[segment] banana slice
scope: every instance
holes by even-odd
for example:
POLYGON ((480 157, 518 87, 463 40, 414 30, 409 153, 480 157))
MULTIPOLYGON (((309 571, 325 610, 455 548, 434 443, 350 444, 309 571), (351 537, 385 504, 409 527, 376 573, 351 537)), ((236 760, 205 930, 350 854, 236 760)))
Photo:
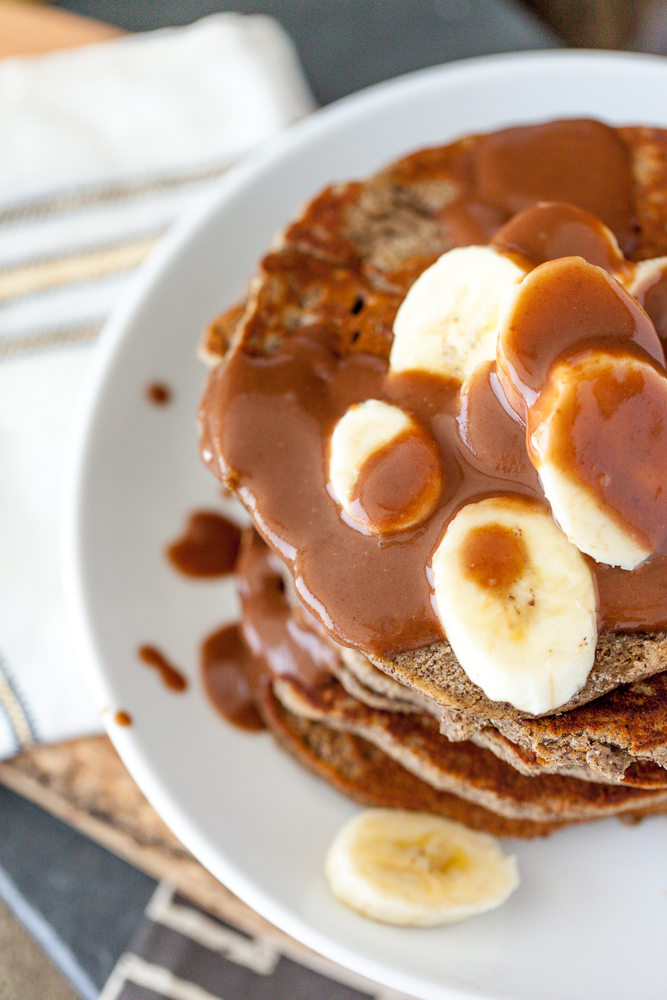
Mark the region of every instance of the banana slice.
POLYGON ((527 414, 527 440, 529 453, 556 521, 573 544, 597 561, 627 570, 635 569, 662 544, 667 536, 667 377, 642 358, 599 350, 589 350, 553 366, 538 402, 527 414))
POLYGON ((586 343, 596 341, 632 351, 639 347, 660 364, 664 364, 663 348, 652 323, 644 310, 611 274, 579 257, 564 257, 537 265, 506 301, 500 321, 497 342, 497 376, 507 401, 522 421, 526 421, 526 410, 534 405, 545 383, 552 364, 586 343))
POLYGON ((350 407, 336 425, 331 438, 329 481, 334 496, 350 519, 372 534, 387 534, 405 530, 418 524, 431 514, 440 495, 442 484, 441 465, 435 442, 400 408, 378 400, 371 399, 350 407))
POLYGON ((491 240, 491 245, 527 257, 536 265, 563 257, 580 256, 589 263, 602 267, 620 280, 619 275, 629 274, 632 266, 626 263, 614 233, 599 219, 589 212, 573 205, 560 202, 538 202, 515 215, 496 232, 491 240))
POLYGON ((631 270, 627 276, 623 279, 623 283, 628 291, 646 311, 656 328, 658 335, 664 343, 667 336, 667 257, 660 257, 643 261, 629 266, 631 270))
POLYGON ((500 250, 486 246, 468 246, 454 249, 444 254, 430 267, 423 272, 409 290, 397 313, 394 324, 394 338, 390 355, 390 370, 395 372, 410 371, 426 371, 463 382, 482 361, 495 359, 498 319, 506 297, 524 277, 528 269, 500 250))
POLYGON ((516 859, 504 855, 497 841, 489 835, 473 831, 458 823, 431 814, 394 809, 371 809, 357 815, 343 827, 330 846, 325 862, 325 875, 331 891, 338 900, 364 916, 388 924, 425 927, 451 923, 502 905, 519 884, 516 859))
POLYGON ((537 715, 549 712, 567 702, 584 684, 593 664, 596 644, 596 591, 592 573, 580 552, 557 527, 549 513, 525 497, 492 497, 463 507, 449 525, 433 557, 431 567, 436 610, 447 637, 464 671, 492 700, 508 702, 520 710, 537 715))

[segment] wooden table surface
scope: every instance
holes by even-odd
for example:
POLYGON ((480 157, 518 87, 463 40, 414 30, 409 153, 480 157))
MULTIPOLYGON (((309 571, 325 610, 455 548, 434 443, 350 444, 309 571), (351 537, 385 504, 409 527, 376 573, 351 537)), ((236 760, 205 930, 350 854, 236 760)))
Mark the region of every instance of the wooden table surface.
POLYGON ((71 14, 62 10, 46 7, 33 2, 19 2, 15 0, 0 0, 0 58, 18 55, 33 55, 107 40, 122 34, 117 28, 71 14))

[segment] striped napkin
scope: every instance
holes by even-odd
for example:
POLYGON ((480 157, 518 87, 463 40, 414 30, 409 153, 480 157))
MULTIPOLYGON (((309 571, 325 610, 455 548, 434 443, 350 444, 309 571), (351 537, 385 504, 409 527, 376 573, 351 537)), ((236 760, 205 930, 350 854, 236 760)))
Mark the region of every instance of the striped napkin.
POLYGON ((98 1000, 274 1000, 285 997, 294 1000, 415 1000, 388 987, 382 987, 303 948, 290 956, 287 938, 248 932, 205 913, 162 882, 157 887, 127 951, 122 953, 98 1000))
POLYGON ((58 561, 58 499, 65 447, 76 399, 106 318, 121 299, 141 263, 171 225, 249 148, 314 107, 291 42, 276 22, 267 17, 226 13, 209 16, 185 28, 165 29, 42 57, 9 59, 0 64, 0 469, 0 759, 39 742, 54 742, 99 731, 99 719, 82 686, 66 618, 58 561))

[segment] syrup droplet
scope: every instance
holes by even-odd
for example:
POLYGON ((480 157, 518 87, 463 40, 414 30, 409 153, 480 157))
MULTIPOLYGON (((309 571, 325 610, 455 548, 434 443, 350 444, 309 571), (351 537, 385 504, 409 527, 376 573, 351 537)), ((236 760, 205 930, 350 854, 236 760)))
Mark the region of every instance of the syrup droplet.
POLYGON ((156 647, 149 645, 143 645, 138 650, 138 656, 144 663, 157 669, 160 673, 162 679, 166 686, 172 690, 177 691, 183 691, 187 688, 188 684, 187 680, 181 672, 171 664, 168 661, 165 657, 156 647))
POLYGON ((219 513, 212 511, 198 511, 191 515, 183 535, 168 547, 167 554, 172 565, 183 574, 193 577, 213 577, 226 575, 233 572, 239 548, 241 535, 239 527, 219 513))
POLYGON ((167 384, 158 382, 150 383, 146 388, 146 395, 149 401, 156 405, 165 405, 171 402, 173 395, 172 389, 167 384))

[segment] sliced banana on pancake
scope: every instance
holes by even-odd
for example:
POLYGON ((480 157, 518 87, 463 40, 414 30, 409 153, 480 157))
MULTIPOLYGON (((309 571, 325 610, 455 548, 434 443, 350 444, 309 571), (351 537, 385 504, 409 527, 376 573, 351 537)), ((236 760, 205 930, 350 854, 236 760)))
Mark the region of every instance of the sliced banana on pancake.
MULTIPOLYGON (((575 256, 548 261, 534 268, 509 299, 499 325, 496 375, 508 403, 525 425, 528 452, 556 521, 576 547, 599 562, 632 571, 661 546, 667 537, 667 381, 662 344, 647 313, 608 271, 575 256)), ((659 266, 643 276, 649 288, 660 282, 659 266)), ((651 305, 660 313, 664 305, 662 292, 651 305)))
POLYGON ((667 257, 649 259, 628 266, 628 272, 621 280, 628 291, 646 311, 655 326, 656 330, 664 345, 667 334, 667 257))
POLYGON ((523 266, 510 255, 490 246, 469 246, 450 250, 423 272, 410 288, 397 313, 394 324, 394 338, 390 355, 390 370, 394 372, 413 371, 427 371, 463 382, 482 361, 495 359, 498 322, 505 300, 527 273, 530 265, 523 266))
POLYGON ((398 407, 379 400, 370 399, 350 407, 336 425, 331 438, 329 469, 330 489, 347 516, 366 531, 380 535, 403 531, 420 523, 430 515, 440 495, 442 480, 441 464, 435 442, 410 416, 398 407))
POLYGON ((451 923, 494 908, 503 903, 519 884, 516 859, 504 855, 498 842, 491 836, 471 830, 461 824, 429 814, 395 809, 371 809, 357 815, 343 827, 329 848, 325 863, 325 875, 331 891, 338 900, 364 916, 385 923, 406 926, 434 926, 451 923))
POLYGON ((549 712, 567 702, 585 683, 594 661, 597 634, 596 615, 596 590, 592 573, 583 556, 558 528, 548 511, 522 496, 492 497, 464 506, 451 522, 433 557, 431 567, 435 607, 445 633, 465 673, 494 701, 506 702, 523 711, 537 715, 549 712))
POLYGON ((553 365, 537 404, 527 412, 527 446, 555 519, 572 543, 598 562, 632 571, 663 545, 667 534, 667 377, 646 359, 596 349, 553 365))

